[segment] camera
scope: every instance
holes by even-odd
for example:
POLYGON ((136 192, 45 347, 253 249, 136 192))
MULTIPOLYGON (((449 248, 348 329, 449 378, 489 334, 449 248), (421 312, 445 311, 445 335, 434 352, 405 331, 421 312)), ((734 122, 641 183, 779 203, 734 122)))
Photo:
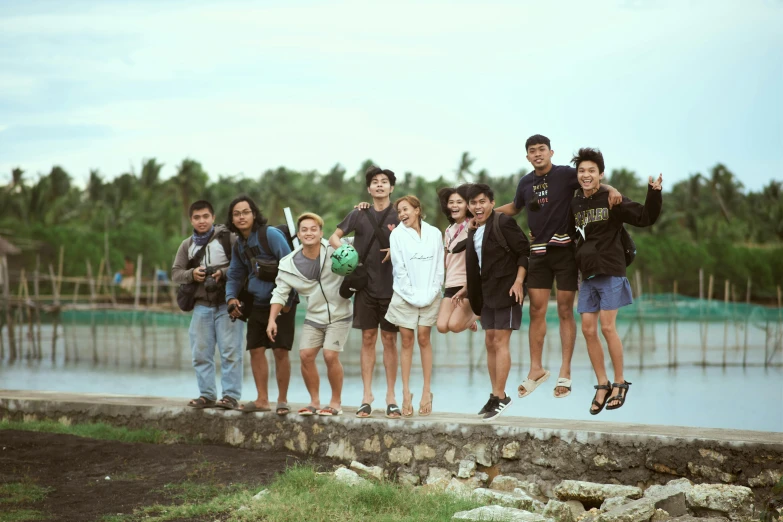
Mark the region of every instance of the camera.
POLYGON ((204 283, 205 291, 210 294, 217 292, 218 288, 218 284, 214 277, 214 275, 217 270, 211 266, 207 266, 205 269, 205 278, 204 283))
MULTIPOLYGON (((242 308, 242 304, 240 302, 238 305, 234 303, 230 303, 232 304, 228 305, 227 312, 230 314, 238 307, 241 315, 242 308)), ((231 322, 235 322, 236 318, 232 316, 230 318, 231 322)))

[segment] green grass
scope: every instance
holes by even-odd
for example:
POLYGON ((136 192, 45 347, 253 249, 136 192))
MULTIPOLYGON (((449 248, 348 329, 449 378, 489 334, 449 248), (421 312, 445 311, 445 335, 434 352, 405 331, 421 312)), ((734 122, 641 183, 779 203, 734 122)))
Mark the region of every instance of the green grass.
POLYGON ((3 419, 0 423, 0 430, 14 430, 65 434, 94 439, 136 443, 161 443, 174 440, 181 441, 181 437, 170 434, 164 431, 149 428, 136 430, 120 427, 116 427, 102 423, 76 424, 70 426, 53 421, 42 421, 22 422, 3 419))
POLYGON ((27 509, 19 509, 21 510, 0 511, 0 522, 18 522, 37 521, 46 520, 48 517, 40 511, 27 509))
POLYGON ((388 482, 370 484, 366 486, 354 487, 337 482, 330 475, 319 475, 310 467, 292 467, 280 476, 268 487, 271 492, 260 500, 251 498, 262 488, 239 484, 225 486, 200 484, 189 482, 167 485, 166 490, 170 492, 172 499, 182 503, 177 505, 155 505, 136 510, 132 515, 103 517, 103 522, 122 522, 141 521, 158 522, 215 516, 222 520, 239 522, 260 520, 285 522, 324 521, 358 522, 368 520, 387 522, 449 521, 455 512, 478 507, 483 504, 467 499, 462 499, 443 493, 423 493, 388 482), (244 505, 246 509, 238 511, 244 505))
POLYGON ((28 503, 43 500, 52 489, 40 486, 30 481, 0 484, 0 504, 19 503, 28 503))
POLYGON ((27 504, 41 501, 53 490, 50 488, 42 487, 29 480, 24 480, 23 482, 7 483, 0 484, 0 522, 16 522, 45 520, 49 517, 43 513, 36 510, 19 508, 14 505, 19 504, 27 504))

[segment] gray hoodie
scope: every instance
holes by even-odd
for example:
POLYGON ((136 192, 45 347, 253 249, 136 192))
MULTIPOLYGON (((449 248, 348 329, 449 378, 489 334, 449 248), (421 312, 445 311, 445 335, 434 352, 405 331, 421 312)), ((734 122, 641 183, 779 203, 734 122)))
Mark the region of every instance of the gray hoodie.
POLYGON ((352 302, 340 296, 339 290, 344 278, 331 271, 330 257, 334 250, 327 241, 322 238, 319 261, 321 267, 320 280, 310 280, 304 277, 296 267, 294 261, 294 256, 303 249, 302 245, 280 260, 274 289, 272 293, 271 303, 285 306, 292 289, 297 291, 300 295, 307 298, 307 310, 305 320, 322 325, 326 325, 348 319, 352 316, 352 302))

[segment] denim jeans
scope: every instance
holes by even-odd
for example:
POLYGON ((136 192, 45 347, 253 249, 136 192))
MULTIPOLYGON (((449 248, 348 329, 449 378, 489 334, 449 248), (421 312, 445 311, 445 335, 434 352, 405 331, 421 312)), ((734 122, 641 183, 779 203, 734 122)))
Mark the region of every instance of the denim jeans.
POLYGON ((222 395, 231 397, 237 400, 241 399, 243 352, 243 321, 231 322, 225 303, 216 308, 195 304, 189 330, 193 364, 196 374, 200 395, 211 400, 217 400, 215 377, 215 345, 219 349, 221 364, 221 379, 222 395))

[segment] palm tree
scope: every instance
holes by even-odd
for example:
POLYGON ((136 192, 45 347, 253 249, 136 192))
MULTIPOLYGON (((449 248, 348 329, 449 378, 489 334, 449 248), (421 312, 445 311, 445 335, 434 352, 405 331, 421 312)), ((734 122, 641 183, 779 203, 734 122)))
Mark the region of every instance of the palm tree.
POLYGON ((467 175, 474 176, 474 174, 471 169, 476 159, 470 157, 469 152, 463 152, 457 169, 455 172, 458 183, 463 183, 469 180, 468 179, 467 175))
POLYGON ((199 194, 203 193, 208 177, 204 171, 200 163, 187 157, 177 168, 177 173, 172 179, 173 185, 180 200, 182 210, 181 219, 180 235, 184 236, 188 228, 189 218, 188 211, 192 202, 198 198, 199 194))

